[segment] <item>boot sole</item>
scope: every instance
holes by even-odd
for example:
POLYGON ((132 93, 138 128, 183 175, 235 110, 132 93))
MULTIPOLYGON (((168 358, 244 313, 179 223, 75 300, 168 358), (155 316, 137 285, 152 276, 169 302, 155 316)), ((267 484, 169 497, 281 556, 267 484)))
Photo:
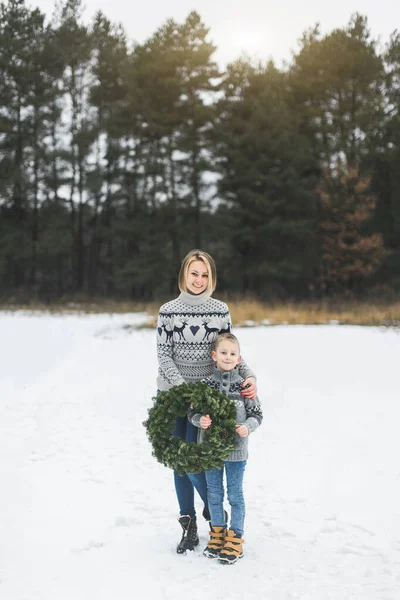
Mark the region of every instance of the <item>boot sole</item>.
POLYGON ((198 540, 189 546, 180 548, 181 547, 177 547, 176 552, 178 554, 185 554, 187 550, 192 551, 193 551, 195 547, 199 545, 199 540, 198 540))
POLYGON ((235 564, 238 560, 244 556, 244 555, 243 551, 240 555, 231 560, 224 558, 218 557, 218 562, 221 564, 228 565, 235 564))
POLYGON ((212 559, 216 559, 219 558, 219 553, 217 554, 210 553, 205 550, 204 552, 203 550, 203 555, 208 558, 212 559))

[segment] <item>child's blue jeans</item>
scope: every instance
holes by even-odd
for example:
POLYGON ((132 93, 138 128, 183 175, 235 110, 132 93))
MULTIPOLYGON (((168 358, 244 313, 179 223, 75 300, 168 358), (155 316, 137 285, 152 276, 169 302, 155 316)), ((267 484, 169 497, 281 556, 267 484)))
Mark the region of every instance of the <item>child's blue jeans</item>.
POLYGON ((225 469, 226 474, 227 492, 228 501, 231 507, 231 519, 229 528, 242 537, 244 532, 245 504, 243 490, 243 480, 245 468, 247 460, 234 462, 228 461, 224 461, 224 467, 220 469, 216 469, 206 472, 206 476, 208 495, 208 504, 211 517, 211 525, 226 527, 223 508, 224 492, 223 478, 225 469))
MULTIPOLYGON (((206 507, 208 506, 207 495, 207 485, 204 473, 194 474, 186 473, 182 476, 174 471, 174 478, 176 493, 180 509, 180 515, 188 515, 195 516, 194 495, 194 488, 197 490, 206 507)), ((177 417, 176 422, 176 426, 173 435, 179 437, 187 442, 196 442, 197 438, 198 428, 191 424, 186 417, 177 417)))

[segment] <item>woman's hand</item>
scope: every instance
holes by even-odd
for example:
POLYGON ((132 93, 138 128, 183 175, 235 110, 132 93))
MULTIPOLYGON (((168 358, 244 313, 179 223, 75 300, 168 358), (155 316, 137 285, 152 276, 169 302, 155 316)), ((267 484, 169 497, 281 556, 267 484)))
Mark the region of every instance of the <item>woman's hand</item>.
POLYGON ((209 415, 203 415, 200 419, 200 424, 203 429, 206 429, 211 426, 212 422, 212 420, 209 415))
POLYGON ((243 424, 241 425, 237 424, 239 425, 236 425, 236 431, 240 437, 246 437, 250 434, 249 433, 247 426, 243 424))
POLYGON ((245 397, 250 399, 253 400, 257 397, 257 382, 255 377, 249 377, 243 382, 242 386, 242 390, 241 394, 245 397))

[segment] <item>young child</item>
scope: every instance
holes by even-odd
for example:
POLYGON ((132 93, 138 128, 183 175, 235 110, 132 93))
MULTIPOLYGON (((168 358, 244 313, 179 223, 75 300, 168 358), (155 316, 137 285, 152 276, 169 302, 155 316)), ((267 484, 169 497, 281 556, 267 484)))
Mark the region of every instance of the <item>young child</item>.
MULTIPOLYGON (((243 380, 238 371, 238 366, 241 360, 239 343, 236 337, 230 333, 225 333, 218 336, 216 340, 212 358, 215 363, 213 374, 202 381, 213 388, 226 393, 228 397, 234 401, 237 408, 236 447, 224 462, 224 467, 206 472, 208 502, 211 518, 208 544, 204 551, 204 555, 210 558, 218 558, 219 562, 227 564, 233 564, 243 556, 245 505, 243 490, 243 478, 248 455, 248 436, 261 424, 263 416, 258 398, 251 400, 242 396, 241 392, 243 380), (225 469, 226 474, 227 494, 229 503, 231 507, 231 516, 230 527, 227 532, 223 506, 224 494, 223 477, 225 469)), ((189 421, 199 429, 198 442, 201 443, 204 436, 204 430, 212 425, 212 418, 208 415, 202 415, 189 410, 188 415, 189 421)))

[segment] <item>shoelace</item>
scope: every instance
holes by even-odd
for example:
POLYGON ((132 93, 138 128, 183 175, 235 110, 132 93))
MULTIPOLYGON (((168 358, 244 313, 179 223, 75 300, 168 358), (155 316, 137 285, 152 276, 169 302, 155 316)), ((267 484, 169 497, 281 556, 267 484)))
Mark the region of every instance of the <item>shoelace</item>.
POLYGON ((190 541, 195 541, 197 536, 197 525, 196 521, 190 520, 189 525, 187 531, 187 536, 190 541))

